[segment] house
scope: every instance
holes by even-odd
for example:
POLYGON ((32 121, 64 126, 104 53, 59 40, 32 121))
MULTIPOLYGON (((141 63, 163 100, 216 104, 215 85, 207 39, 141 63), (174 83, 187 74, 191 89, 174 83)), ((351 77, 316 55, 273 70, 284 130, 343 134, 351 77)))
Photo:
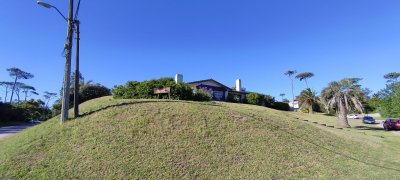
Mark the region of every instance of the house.
POLYGON ((289 102, 290 111, 296 111, 296 113, 299 109, 299 101, 298 100, 294 100, 294 101, 289 102))
MULTIPOLYGON (((246 96, 249 92, 246 92, 244 88, 242 88, 240 79, 236 80, 236 85, 235 89, 230 88, 227 86, 213 79, 204 79, 206 80, 202 80, 186 83, 188 85, 193 89, 201 89, 209 92, 212 96, 212 100, 217 101, 228 101, 228 96, 231 96, 239 102, 243 102, 245 100, 246 96)), ((179 74, 178 73, 175 77, 175 83, 179 83, 183 82, 183 75, 179 74)))

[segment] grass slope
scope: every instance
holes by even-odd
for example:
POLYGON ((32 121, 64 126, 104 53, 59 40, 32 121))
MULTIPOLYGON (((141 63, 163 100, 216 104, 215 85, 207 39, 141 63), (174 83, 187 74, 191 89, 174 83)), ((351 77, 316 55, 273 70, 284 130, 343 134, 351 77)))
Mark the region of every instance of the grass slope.
POLYGON ((144 179, 178 178, 255 179, 307 178, 318 179, 340 179, 381 178, 385 179, 400 178, 399 138, 389 133, 356 129, 342 130, 319 125, 328 122, 334 122, 334 118, 321 115, 311 115, 278 111, 257 106, 223 103, 206 103, 175 101, 135 100, 113 100, 109 96, 84 103, 81 108, 85 115, 76 121, 70 121, 62 126, 58 124, 58 117, 11 137, 0 143, 0 177, 15 179, 19 178, 28 179, 48 178, 53 179, 69 178, 90 179, 107 178, 120 179, 133 178, 144 179))

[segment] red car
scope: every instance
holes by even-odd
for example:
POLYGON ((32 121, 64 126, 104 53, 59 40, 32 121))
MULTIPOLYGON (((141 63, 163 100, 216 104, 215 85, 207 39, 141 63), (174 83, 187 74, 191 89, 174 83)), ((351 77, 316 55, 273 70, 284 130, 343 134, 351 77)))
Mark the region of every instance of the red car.
POLYGON ((398 119, 389 119, 385 120, 383 124, 383 128, 386 130, 400 130, 400 120, 398 119))

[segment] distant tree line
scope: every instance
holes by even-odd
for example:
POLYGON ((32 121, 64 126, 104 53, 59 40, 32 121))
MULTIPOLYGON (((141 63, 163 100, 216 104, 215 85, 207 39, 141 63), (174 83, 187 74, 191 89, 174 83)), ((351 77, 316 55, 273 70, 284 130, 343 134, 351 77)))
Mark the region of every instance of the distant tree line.
POLYGON ((387 81, 386 87, 378 92, 372 95, 368 102, 367 107, 368 110, 374 112, 379 112, 382 116, 395 118, 400 117, 400 83, 398 80, 400 76, 400 73, 394 72, 384 75, 384 77, 387 81))
MULTIPOLYGON (((4 81, 0 82, 0 85, 3 89, 4 94, 0 98, 0 126, 12 123, 21 122, 26 122, 30 120, 36 120, 43 121, 60 114, 61 106, 60 99, 56 100, 51 109, 49 106, 50 101, 57 97, 57 93, 49 92, 47 91, 43 92, 43 99, 29 99, 34 95, 39 95, 35 87, 26 84, 21 81, 30 79, 34 77, 34 75, 15 67, 7 69, 12 81, 4 81)), ((80 104, 88 100, 104 96, 112 95, 110 89, 98 83, 94 83, 90 81, 85 82, 83 77, 80 73, 80 88, 79 90, 80 104)), ((71 83, 71 88, 70 105, 72 108, 74 83, 71 83)), ((72 75, 71 81, 74 81, 74 75, 72 75)))
POLYGON ((34 86, 28 85, 20 81, 25 80, 31 79, 35 76, 28 72, 26 72, 18 68, 15 67, 7 69, 9 74, 12 79, 11 81, 4 81, 0 82, 0 86, 3 87, 4 96, 0 100, 0 125, 15 122, 25 122, 29 120, 45 120, 51 117, 50 108, 49 110, 48 103, 49 101, 57 95, 54 93, 44 92, 43 100, 39 99, 29 99, 33 95, 39 95, 34 86))

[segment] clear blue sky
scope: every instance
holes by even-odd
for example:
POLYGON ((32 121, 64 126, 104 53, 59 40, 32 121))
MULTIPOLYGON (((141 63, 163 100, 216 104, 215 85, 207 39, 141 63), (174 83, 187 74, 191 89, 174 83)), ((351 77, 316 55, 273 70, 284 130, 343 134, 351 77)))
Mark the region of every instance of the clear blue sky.
MULTIPOLYGON (((279 99, 279 93, 290 94, 290 80, 282 74, 287 70, 308 71, 315 73, 315 77, 309 80, 310 86, 318 92, 331 81, 349 77, 363 77, 362 85, 376 91, 385 87, 383 75, 389 72, 400 71, 400 0, 394 0, 300 0, 254 0, 250 1, 236 0, 136 0, 104 1, 82 0, 80 15, 81 25, 81 70, 86 80, 92 80, 110 87, 123 84, 130 80, 140 81, 160 77, 171 77, 178 73, 183 74, 185 82, 213 78, 229 86, 234 86, 235 79, 241 78, 247 90, 273 95, 279 99)), ((66 24, 56 11, 38 6, 34 0, 14 1, 0 1, 0 81, 10 81, 6 68, 17 67, 34 74, 36 78, 23 82, 37 87, 40 94, 44 91, 59 92, 62 83, 64 62, 62 55, 63 47, 66 37, 66 24)), ((47 0, 66 14, 68 1, 47 0)), ((305 87, 304 83, 296 81, 296 95, 305 87)))

